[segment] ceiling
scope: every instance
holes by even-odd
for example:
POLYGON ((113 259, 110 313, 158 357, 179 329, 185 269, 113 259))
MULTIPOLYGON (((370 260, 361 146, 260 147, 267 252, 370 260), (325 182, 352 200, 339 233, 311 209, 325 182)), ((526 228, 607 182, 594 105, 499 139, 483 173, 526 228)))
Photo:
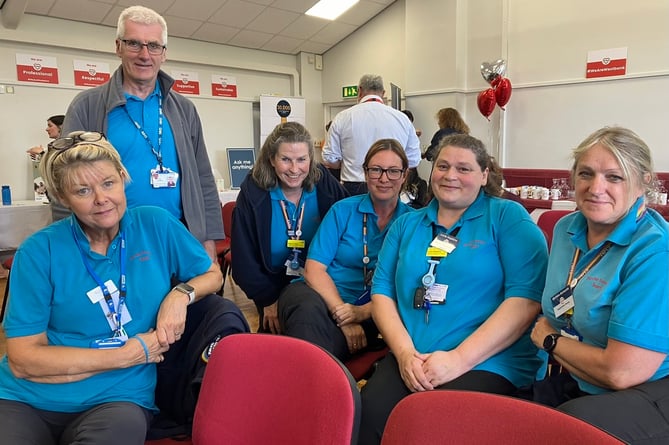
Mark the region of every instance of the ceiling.
POLYGON ((362 0, 334 21, 330 21, 303 15, 318 0, 27 0, 25 13, 110 26, 115 28, 120 12, 128 6, 139 4, 149 7, 163 15, 167 22, 169 36, 173 36, 222 44, 289 54, 304 52, 322 54, 359 28, 396 0, 362 0))

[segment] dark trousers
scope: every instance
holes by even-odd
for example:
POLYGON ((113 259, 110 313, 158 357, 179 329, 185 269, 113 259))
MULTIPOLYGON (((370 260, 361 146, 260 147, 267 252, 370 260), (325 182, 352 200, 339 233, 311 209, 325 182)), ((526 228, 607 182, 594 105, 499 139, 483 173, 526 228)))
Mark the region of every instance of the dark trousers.
MULTIPOLYGON (((321 296, 303 281, 297 281, 284 288, 278 300, 278 314, 283 334, 289 336, 303 339, 324 348, 340 360, 345 361, 351 356, 344 334, 330 315, 326 304, 321 296)), ((372 320, 368 319, 363 322, 362 326, 365 332, 369 349, 375 347, 378 337, 378 330, 372 320)))
MULTIPOLYGON (((388 418, 392 410, 399 401, 411 393, 404 383, 401 377, 398 363, 393 354, 389 353, 378 365, 377 369, 361 391, 362 410, 360 430, 358 444, 363 445, 379 444, 388 418)), ((516 387, 504 377, 485 371, 470 371, 456 379, 438 387, 437 390, 451 389, 456 390, 468 390, 507 395, 515 393, 516 387)), ((438 413, 425 413, 425 422, 448 420, 438 418, 438 413)), ((420 424, 415 427, 420 428, 420 424)))
POLYGON ((120 444, 143 445, 151 416, 148 411, 137 405, 127 402, 118 402, 102 404, 83 412, 75 413, 66 413, 40 410, 21 402, 0 400, 0 445, 32 444, 49 445, 68 444, 72 443, 96 445, 115 445, 120 444))
POLYGON ((366 182, 351 182, 343 181, 342 184, 344 188, 348 191, 351 196, 364 194, 368 192, 368 190, 366 182))
POLYGON ((559 406, 559 410, 584 420, 616 436, 630 444, 656 445, 669 443, 669 377, 657 381, 645 383, 629 389, 598 395, 589 395, 573 399, 559 406))

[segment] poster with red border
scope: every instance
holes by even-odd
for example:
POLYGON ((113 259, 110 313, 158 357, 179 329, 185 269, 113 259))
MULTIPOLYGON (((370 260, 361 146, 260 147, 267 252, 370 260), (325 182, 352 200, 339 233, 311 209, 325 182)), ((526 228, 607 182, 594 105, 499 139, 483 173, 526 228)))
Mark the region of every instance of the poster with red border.
POLYGON ((42 56, 38 55, 22 54, 16 53, 16 59, 17 81, 57 84, 59 83, 57 61, 56 57, 42 56))
POLYGON ((200 93, 199 81, 197 72, 179 71, 172 71, 172 76, 175 80, 172 89, 177 92, 184 94, 199 95, 200 93))
POLYGON ((627 47, 617 48, 589 51, 587 57, 586 74, 586 78, 597 78, 626 75, 627 51, 627 47))
POLYGON ((223 97, 237 97, 237 89, 236 78, 230 76, 213 74, 212 77, 212 81, 211 86, 212 96, 223 97))
POLYGON ((109 64, 104 62, 96 62, 80 60, 73 60, 74 76, 74 83, 78 86, 88 86, 92 87, 101 85, 107 82, 110 77, 110 71, 109 64))

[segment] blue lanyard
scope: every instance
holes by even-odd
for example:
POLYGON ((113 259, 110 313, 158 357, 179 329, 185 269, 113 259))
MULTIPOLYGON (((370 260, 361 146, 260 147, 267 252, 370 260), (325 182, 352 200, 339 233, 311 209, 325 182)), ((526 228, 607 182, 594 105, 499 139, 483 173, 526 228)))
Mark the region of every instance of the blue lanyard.
POLYGON ((105 284, 94 270, 87 258, 76 234, 74 223, 71 223, 72 233, 82 258, 82 260, 88 272, 100 288, 103 294, 106 303, 109 309, 110 314, 116 325, 115 335, 121 335, 122 327, 121 316, 127 293, 126 276, 126 248, 125 235, 121 230, 120 235, 120 286, 119 293, 118 312, 117 312, 110 292, 105 284))
POLYGON ((142 127, 130 114, 126 106, 123 107, 126 113, 137 129, 143 137, 148 144, 152 152, 156 158, 161 172, 163 171, 162 153, 161 150, 162 145, 163 121, 162 94, 158 93, 159 107, 158 134, 158 149, 156 150, 146 132, 142 127))
POLYGON ((367 277, 368 271, 367 267, 370 261, 368 254, 368 235, 367 220, 368 218, 367 213, 363 213, 363 228, 362 232, 363 250, 363 255, 362 259, 363 265, 363 290, 367 290, 367 277))

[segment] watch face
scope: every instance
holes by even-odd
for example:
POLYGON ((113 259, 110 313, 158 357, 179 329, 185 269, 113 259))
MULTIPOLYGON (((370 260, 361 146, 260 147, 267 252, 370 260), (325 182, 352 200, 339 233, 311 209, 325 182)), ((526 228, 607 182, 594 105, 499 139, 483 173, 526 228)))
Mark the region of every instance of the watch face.
POLYGON ((557 340, 557 334, 550 334, 544 338, 543 346, 544 350, 550 352, 555 348, 557 340))
POLYGON ((177 288, 185 293, 190 293, 194 291, 194 288, 191 286, 185 283, 181 283, 176 286, 177 288))

